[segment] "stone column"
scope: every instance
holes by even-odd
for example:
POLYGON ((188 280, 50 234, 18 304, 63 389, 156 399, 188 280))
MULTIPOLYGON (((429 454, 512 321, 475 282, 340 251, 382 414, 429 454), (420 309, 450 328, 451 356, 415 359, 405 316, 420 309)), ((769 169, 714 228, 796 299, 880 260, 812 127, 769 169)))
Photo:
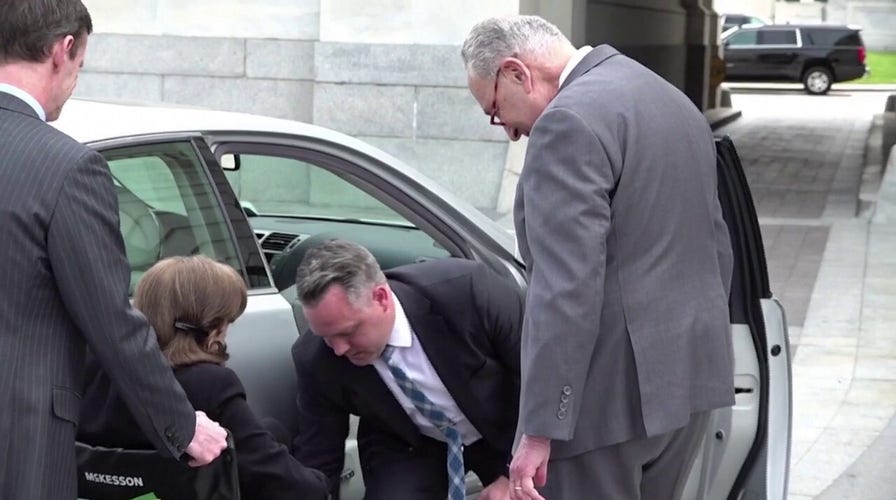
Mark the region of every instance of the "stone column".
POLYGON ((631 0, 624 2, 609 0, 590 0, 587 4, 587 23, 586 27, 587 43, 594 45, 605 43, 612 45, 626 55, 637 60, 681 89, 685 89, 686 63, 687 58, 686 41, 686 13, 679 0, 631 0))
POLYGON ((519 0, 520 14, 529 15, 537 15, 555 24, 569 39, 577 47, 587 44, 586 20, 588 4, 587 0, 519 0))
POLYGON ((711 70, 718 71, 721 61, 718 57, 718 17, 711 8, 712 0, 681 0, 681 4, 687 13, 686 20, 686 36, 687 52, 684 90, 698 108, 704 111, 710 108, 716 107, 715 89, 721 82, 718 73, 711 70))

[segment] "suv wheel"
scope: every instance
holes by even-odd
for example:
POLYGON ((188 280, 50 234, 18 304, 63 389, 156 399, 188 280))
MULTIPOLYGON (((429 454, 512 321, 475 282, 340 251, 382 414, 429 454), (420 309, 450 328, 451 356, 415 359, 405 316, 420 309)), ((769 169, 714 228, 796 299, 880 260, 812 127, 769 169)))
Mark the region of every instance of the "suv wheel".
POLYGON ((826 94, 830 90, 832 83, 832 74, 827 68, 818 66, 810 68, 804 73, 803 80, 804 88, 809 94, 818 95, 826 94))

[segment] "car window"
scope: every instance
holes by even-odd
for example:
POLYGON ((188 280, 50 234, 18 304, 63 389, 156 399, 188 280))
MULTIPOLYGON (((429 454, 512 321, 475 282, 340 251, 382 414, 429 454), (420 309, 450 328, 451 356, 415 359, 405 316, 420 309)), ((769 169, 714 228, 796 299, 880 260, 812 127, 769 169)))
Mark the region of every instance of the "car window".
POLYGON ((775 30, 760 30, 758 33, 758 45, 796 45, 797 38, 795 30, 783 30, 777 29, 775 30))
POLYGON ((190 142, 177 142, 112 149, 101 152, 108 162, 118 196, 120 226, 131 271, 131 291, 145 271, 159 260, 170 256, 203 254, 241 270, 241 263, 234 245, 227 221, 197 153, 190 142))
POLYGON ((818 46, 851 46, 849 47, 863 46, 862 41, 858 33, 853 31, 831 30, 805 30, 805 35, 811 44, 818 46))
POLYGON ((736 32, 728 38, 726 44, 730 46, 751 46, 757 44, 757 30, 742 30, 737 32, 736 32))
POLYGON ((380 221, 409 224, 406 219, 373 197, 326 170, 304 161, 272 156, 242 154, 240 158, 241 165, 239 169, 224 172, 241 203, 258 213, 266 215, 283 214, 306 217, 321 217, 354 218, 369 221, 380 221))
MULTIPOLYGON (((163 160, 157 156, 141 156, 132 158, 123 158, 115 160, 113 174, 116 183, 125 187, 139 199, 159 210, 164 210, 186 216, 186 210, 182 199, 179 195, 175 180, 170 170, 163 160)), ((109 168, 113 168, 111 162, 109 168)))
POLYGON ((370 186, 360 187, 364 183, 346 174, 337 175, 333 170, 309 160, 288 156, 299 151, 290 149, 282 154, 261 154, 251 151, 239 155, 239 168, 224 172, 245 211, 270 267, 275 287, 281 291, 294 284, 296 269, 308 248, 325 239, 340 238, 357 242, 370 250, 384 269, 424 260, 451 257, 451 253, 407 218, 381 200, 389 197, 370 186))
POLYGON ((764 20, 757 17, 750 17, 748 22, 752 24, 766 24, 766 22, 764 20))

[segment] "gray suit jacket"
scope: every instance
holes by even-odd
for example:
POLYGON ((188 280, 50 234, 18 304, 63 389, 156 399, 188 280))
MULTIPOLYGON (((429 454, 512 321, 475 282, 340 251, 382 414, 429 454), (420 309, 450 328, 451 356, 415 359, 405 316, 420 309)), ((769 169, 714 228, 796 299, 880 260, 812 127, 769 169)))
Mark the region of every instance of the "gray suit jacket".
POLYGON ((0 91, 0 327, 0 499, 73 499, 76 495, 74 439, 84 378, 85 341, 123 394, 141 428, 163 453, 179 457, 194 435, 195 414, 157 346, 155 335, 142 315, 131 308, 128 299, 129 268, 118 226, 117 200, 106 163, 101 156, 41 121, 27 103, 0 91))
POLYGON ((593 49, 574 69, 533 127, 517 192, 514 213, 520 250, 530 278, 522 336, 522 387, 519 432, 553 439, 552 458, 563 458, 599 447, 670 431, 686 424, 691 413, 734 404, 732 350, 728 306, 733 253, 717 196, 714 143, 707 121, 685 95, 649 70, 606 45, 593 49))

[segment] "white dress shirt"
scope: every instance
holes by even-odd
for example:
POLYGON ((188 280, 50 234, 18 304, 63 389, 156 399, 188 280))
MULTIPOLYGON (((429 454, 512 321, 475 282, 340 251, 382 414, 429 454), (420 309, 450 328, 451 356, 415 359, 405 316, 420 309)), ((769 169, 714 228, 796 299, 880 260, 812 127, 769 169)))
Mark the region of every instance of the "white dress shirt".
POLYGON ((10 84, 0 83, 0 92, 8 93, 26 102, 38 115, 42 121, 46 121, 46 113, 42 107, 35 98, 25 91, 10 84))
MULTIPOLYGON (((446 414, 460 434, 464 444, 469 445, 481 438, 480 434, 464 415, 446 388, 427 357, 405 314, 401 304, 393 292, 392 297, 395 304, 395 323, 388 344, 395 348, 391 359, 393 364, 399 366, 427 397, 433 403, 446 414)), ((445 437, 434 425, 419 412, 395 381, 386 363, 381 357, 372 363, 382 379, 405 411, 423 434, 434 439, 445 442, 445 437)))
POLYGON ((593 47, 586 45, 577 50, 564 67, 559 78, 558 88, 563 85, 563 83, 575 66, 579 64, 583 59, 593 48, 593 47))

